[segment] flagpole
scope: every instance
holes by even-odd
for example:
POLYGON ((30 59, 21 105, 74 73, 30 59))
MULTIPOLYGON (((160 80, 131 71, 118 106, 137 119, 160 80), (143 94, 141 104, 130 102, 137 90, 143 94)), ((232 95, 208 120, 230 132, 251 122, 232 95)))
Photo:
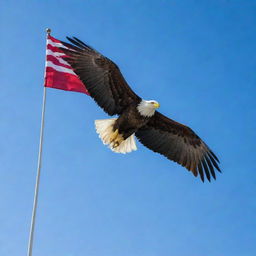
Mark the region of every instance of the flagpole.
MULTIPOLYGON (((38 156, 37 171, 36 182, 35 186, 34 195, 33 207, 31 221, 28 246, 27 256, 32 256, 33 244, 34 238, 34 234, 36 217, 38 201, 38 197, 40 181, 41 170, 42 158, 43 139, 44 135, 44 121, 45 115, 46 95, 46 87, 44 87, 43 94, 42 112, 41 117, 41 127, 40 131, 39 150, 38 156)), ((48 29, 46 31, 48 36, 52 30, 48 29)))

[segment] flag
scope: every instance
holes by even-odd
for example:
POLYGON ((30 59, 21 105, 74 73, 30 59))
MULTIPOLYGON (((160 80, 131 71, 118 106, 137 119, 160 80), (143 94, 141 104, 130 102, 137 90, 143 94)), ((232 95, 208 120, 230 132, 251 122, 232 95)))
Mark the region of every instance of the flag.
POLYGON ((82 93, 89 94, 85 86, 79 78, 74 72, 70 65, 62 58, 66 55, 58 47, 68 48, 61 43, 62 42, 49 35, 47 36, 46 57, 45 82, 43 86, 53 88, 69 91, 73 91, 82 93))

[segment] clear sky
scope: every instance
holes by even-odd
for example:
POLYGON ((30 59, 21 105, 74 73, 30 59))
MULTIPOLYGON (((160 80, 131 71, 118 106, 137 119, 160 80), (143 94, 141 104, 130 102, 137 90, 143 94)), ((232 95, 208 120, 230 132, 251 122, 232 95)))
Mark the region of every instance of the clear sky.
POLYGON ((89 97, 83 94, 52 89, 47 89, 47 101, 42 173, 34 249, 34 256, 169 256, 251 256, 256 255, 256 198, 255 137, 256 123, 255 111, 256 81, 256 0, 250 0, 200 0, 183 0, 127 1, 101 0, 50 1, 0 0, 1 39, 0 76, 1 85, 0 102, 0 168, 0 256, 18 256, 26 254, 36 173, 42 100, 45 53, 45 27, 51 27, 53 37, 64 40, 66 36, 76 36, 116 62, 130 85, 142 98, 158 100, 161 105, 160 112, 191 127, 212 149, 220 157, 223 174, 217 174, 217 181, 203 183, 182 167, 149 150, 138 143, 138 151, 125 155, 115 154, 102 144, 95 131, 94 120, 109 118, 89 97))

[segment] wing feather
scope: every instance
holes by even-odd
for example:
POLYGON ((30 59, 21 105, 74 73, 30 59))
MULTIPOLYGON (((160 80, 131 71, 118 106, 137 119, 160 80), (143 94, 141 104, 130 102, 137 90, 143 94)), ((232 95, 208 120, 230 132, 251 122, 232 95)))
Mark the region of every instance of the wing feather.
POLYGON ((74 71, 79 77, 92 97, 101 108, 110 115, 121 114, 124 109, 132 103, 138 103, 142 99, 134 93, 125 80, 116 64, 80 40, 74 37, 72 38, 66 37, 71 43, 61 42, 66 48, 60 48, 66 55, 65 60, 70 64, 74 71))
POLYGON ((206 154, 205 158, 211 173, 212 176, 216 181, 216 177, 214 169, 212 164, 211 161, 210 161, 208 156, 206 154))
POLYGON ((209 182, 211 180, 210 176, 211 178, 210 173, 208 167, 204 158, 201 160, 201 161, 203 165, 204 171, 209 182))
POLYGON ((219 160, 216 156, 202 140, 188 127, 166 117, 158 112, 157 111, 148 123, 136 132, 137 137, 142 144, 155 152, 157 152, 185 167, 196 176, 199 174, 202 181, 204 181, 205 177, 210 181, 212 176, 215 180, 216 177, 214 168, 220 171, 218 164, 219 160))
POLYGON ((201 162, 199 162, 198 165, 198 171, 201 179, 204 183, 204 173, 201 162))

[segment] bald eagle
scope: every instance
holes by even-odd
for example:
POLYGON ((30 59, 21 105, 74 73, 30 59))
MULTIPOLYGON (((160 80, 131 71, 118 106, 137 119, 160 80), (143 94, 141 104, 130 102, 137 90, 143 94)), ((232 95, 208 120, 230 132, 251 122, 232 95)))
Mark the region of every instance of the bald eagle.
POLYGON ((159 153, 183 166, 190 171, 196 176, 200 175, 202 182, 205 176, 210 182, 212 177, 216 179, 215 169, 221 172, 218 165, 219 161, 217 157, 192 129, 165 116, 156 110, 160 105, 156 100, 144 100, 135 93, 131 89, 121 73, 117 65, 112 61, 98 52, 94 49, 75 37, 71 38, 67 37, 70 43, 62 42, 64 46, 60 49, 65 53, 65 59, 71 66, 80 79, 86 87, 91 96, 104 111, 111 116, 117 115, 117 118, 108 119, 95 121, 96 130, 103 143, 109 146, 112 151, 119 153, 127 153, 136 150, 135 136, 145 146, 155 152, 159 153))

